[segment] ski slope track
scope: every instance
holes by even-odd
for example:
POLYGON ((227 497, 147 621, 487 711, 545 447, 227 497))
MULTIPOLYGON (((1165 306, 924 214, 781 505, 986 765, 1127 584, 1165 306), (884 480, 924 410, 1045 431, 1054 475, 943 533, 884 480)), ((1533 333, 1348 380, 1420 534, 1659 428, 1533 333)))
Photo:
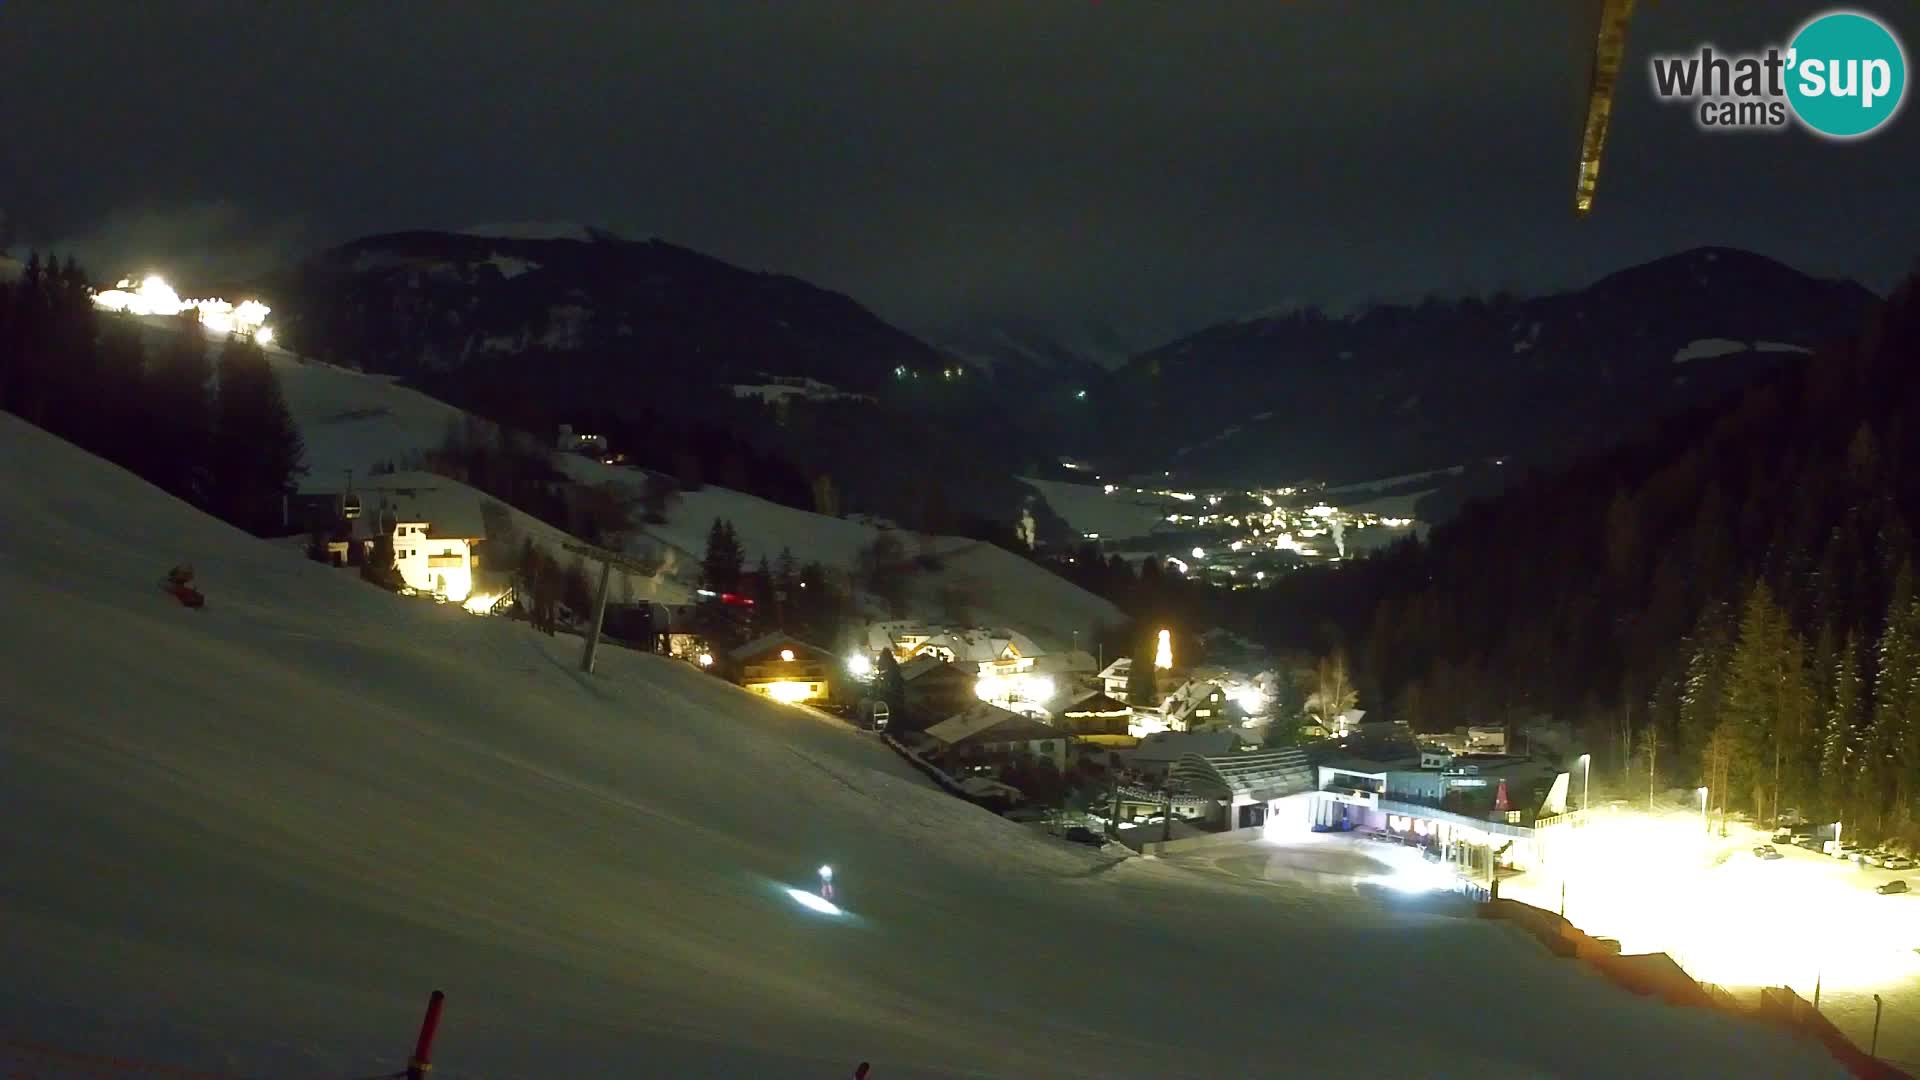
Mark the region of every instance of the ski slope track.
POLYGON ((577 672, 578 640, 388 594, 215 522, 118 469, 1 415, 0 454, 33 467, 0 471, 0 679, 0 1038, 239 1076, 362 1076, 401 1069, 427 991, 448 991, 435 1074, 450 1077, 671 1076, 844 1077, 866 1059, 876 1080, 933 1076, 1207 1076, 1371 1072, 1409 1076, 1826 1076, 1836 1069, 1818 1049, 1744 1022, 1636 1000, 1498 923, 1393 909, 1368 899, 1239 880, 1053 842, 936 791, 884 746, 814 713, 776 706, 669 660, 610 647, 592 677, 577 672), (208 606, 185 611, 156 587, 169 564, 192 561, 208 606), (844 916, 822 917, 791 900, 829 862, 844 916))

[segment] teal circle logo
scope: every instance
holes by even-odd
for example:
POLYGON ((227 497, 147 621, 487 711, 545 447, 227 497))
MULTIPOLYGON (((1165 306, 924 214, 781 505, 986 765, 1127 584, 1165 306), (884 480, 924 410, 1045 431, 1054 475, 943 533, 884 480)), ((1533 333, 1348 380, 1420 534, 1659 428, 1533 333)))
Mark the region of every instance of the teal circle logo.
POLYGON ((1836 11, 1817 17, 1802 27, 1790 44, 1787 97, 1800 121, 1817 134, 1840 140, 1864 136, 1880 128, 1895 116, 1903 103, 1907 70, 1906 57, 1901 43, 1887 27, 1873 17, 1852 11, 1836 11))

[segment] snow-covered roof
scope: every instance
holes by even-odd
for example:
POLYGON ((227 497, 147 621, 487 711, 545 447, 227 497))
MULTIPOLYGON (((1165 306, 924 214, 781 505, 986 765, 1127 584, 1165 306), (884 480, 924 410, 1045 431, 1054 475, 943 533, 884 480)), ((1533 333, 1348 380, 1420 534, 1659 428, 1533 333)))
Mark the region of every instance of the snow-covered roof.
POLYGON ((973 775, 959 781, 960 788, 966 793, 977 798, 1004 798, 1014 802, 1024 800, 1024 794, 1017 788, 986 776, 973 775))
POLYGON ((396 522, 403 524, 426 524, 428 539, 485 539, 486 533, 480 498, 469 488, 432 473, 412 471, 378 475, 354 483, 353 490, 362 503, 362 514, 355 522, 377 522, 384 511, 391 511, 396 522))
POLYGON ((968 628, 942 628, 918 646, 921 651, 938 649, 953 653, 954 661, 982 663, 1018 657, 1037 657, 1041 655, 1041 648, 1024 634, 1005 628, 972 627, 968 628))
POLYGON ((776 631, 752 640, 730 651, 728 656, 737 661, 744 661, 767 652, 778 646, 792 648, 798 653, 804 653, 815 658, 830 661, 836 659, 830 651, 807 643, 789 634, 776 631))
POLYGON ((1098 677, 1102 679, 1126 678, 1130 675, 1132 660, 1128 657, 1119 657, 1099 672, 1098 677))
POLYGON ((951 666, 939 656, 928 654, 922 654, 913 657, 898 667, 903 680, 910 682, 940 669, 951 666))
POLYGON ((1185 719, 1197 708, 1206 703, 1211 695, 1217 693, 1224 697, 1224 690, 1216 683, 1200 680, 1188 680, 1163 701, 1162 711, 1170 719, 1185 719))
POLYGON ((980 702, 965 710, 927 728, 925 734, 943 745, 953 746, 972 741, 1032 741, 1067 737, 1067 733, 1029 718, 984 702, 980 702))
POLYGON ((1070 651, 1043 654, 1035 658, 1033 669, 1038 672, 1066 674, 1092 674, 1098 667, 1096 657, 1084 650, 1075 649, 1070 651))
POLYGON ((1228 730, 1201 732, 1159 732, 1146 736, 1138 746, 1121 752, 1124 760, 1140 763, 1166 763, 1175 761, 1187 754, 1217 756, 1235 752, 1246 741, 1236 732, 1228 730))
POLYGON ((1214 797, 1249 796, 1256 799, 1278 798, 1316 789, 1315 773, 1305 752, 1295 747, 1268 751, 1214 755, 1191 753, 1182 756, 1170 771, 1168 779, 1196 794, 1214 797))
POLYGON ((1071 716, 1084 714, 1093 715, 1108 715, 1120 712, 1131 712, 1130 706, 1096 690, 1081 695, 1065 706, 1062 715, 1071 716))

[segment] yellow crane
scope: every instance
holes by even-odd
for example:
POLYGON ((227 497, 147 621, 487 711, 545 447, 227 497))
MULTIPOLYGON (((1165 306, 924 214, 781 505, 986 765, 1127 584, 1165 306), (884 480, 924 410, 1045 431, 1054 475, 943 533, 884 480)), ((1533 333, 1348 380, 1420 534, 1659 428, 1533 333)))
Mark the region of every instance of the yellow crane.
POLYGON ((1593 62, 1575 200, 1576 215, 1584 217, 1592 209, 1619 74, 1624 60, 1628 24, 1634 11, 1636 0, 1603 0, 1593 62))

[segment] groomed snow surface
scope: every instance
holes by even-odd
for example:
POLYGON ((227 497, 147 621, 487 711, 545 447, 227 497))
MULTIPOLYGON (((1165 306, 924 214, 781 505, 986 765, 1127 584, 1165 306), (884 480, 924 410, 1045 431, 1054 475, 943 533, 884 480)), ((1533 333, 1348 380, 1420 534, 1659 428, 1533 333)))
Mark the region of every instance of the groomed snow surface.
MULTIPOLYGON (((963 597, 964 621, 979 625, 1012 627, 1034 638, 1050 652, 1090 646, 1099 627, 1122 625, 1127 617, 1111 603, 1022 558, 993 545, 960 537, 932 536, 925 551, 938 560, 938 570, 914 570, 907 579, 914 613, 935 620, 947 613, 939 595, 946 589, 963 597)), ((784 547, 800 562, 816 561, 842 572, 855 566, 861 551, 881 535, 881 529, 858 522, 810 513, 728 489, 708 486, 679 496, 666 524, 645 526, 644 537, 673 554, 688 583, 697 575, 709 528, 717 517, 733 523, 750 569, 761 557, 776 561, 784 547)), ((590 483, 614 482, 637 495, 645 486, 642 472, 605 466, 579 455, 564 455, 558 460, 575 479, 590 483)), ((923 554, 921 533, 894 529, 909 558, 923 554)))
POLYGON ((674 662, 609 648, 594 677, 576 672, 578 641, 387 594, 235 531, 11 417, 0 417, 0 454, 31 467, 0 472, 0 589, 10 613, 1 630, 0 1037, 241 1076, 361 1076, 401 1069, 428 990, 449 993, 435 1074, 448 1077, 667 1076, 844 1077, 867 1059, 877 1080, 925 1076, 1548 1075, 1837 1076, 1820 1050, 1755 1025, 1635 999, 1498 923, 1393 910, 1366 899, 1103 855, 1038 836, 935 791, 881 744, 812 713, 771 705, 674 662), (209 604, 189 612, 156 587, 168 564, 194 563, 209 604), (845 916, 823 916, 792 902, 828 862, 845 916))

